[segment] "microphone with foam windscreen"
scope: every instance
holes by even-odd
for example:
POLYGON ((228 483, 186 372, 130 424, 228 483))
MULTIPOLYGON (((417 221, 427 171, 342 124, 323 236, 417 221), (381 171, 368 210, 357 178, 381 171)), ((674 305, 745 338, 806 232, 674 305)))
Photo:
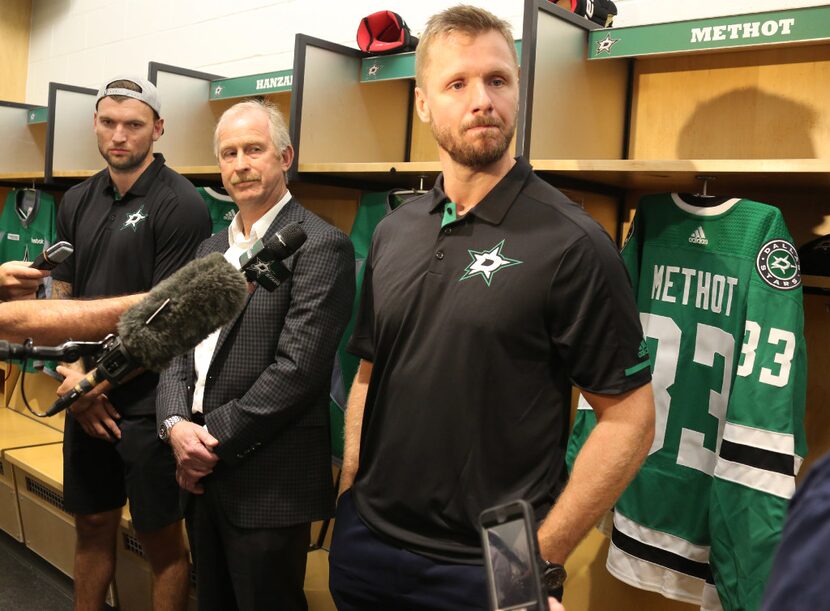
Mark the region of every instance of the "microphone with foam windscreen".
POLYGON ((290 272, 281 261, 294 253, 306 241, 307 236, 303 229, 296 223, 290 223, 264 242, 260 240, 256 241, 253 246, 240 257, 240 269, 245 275, 248 281, 257 283, 268 291, 273 291, 290 276, 290 272))
POLYGON ((67 408, 105 379, 116 386, 138 369, 158 371, 166 367, 173 358, 190 350, 215 330, 230 321, 242 310, 247 294, 247 285, 243 276, 219 253, 212 253, 206 257, 194 260, 154 287, 142 301, 125 311, 119 320, 117 327, 119 336, 112 339, 94 368, 68 393, 60 397, 44 415, 52 416, 67 408))

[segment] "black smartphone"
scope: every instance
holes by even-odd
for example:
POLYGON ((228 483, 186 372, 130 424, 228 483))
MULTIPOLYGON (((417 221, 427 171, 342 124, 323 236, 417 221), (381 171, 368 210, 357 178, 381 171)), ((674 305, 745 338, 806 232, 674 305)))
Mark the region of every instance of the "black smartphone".
POLYGON ((513 502, 484 510, 480 515, 482 547, 486 570, 491 611, 525 610, 530 611, 548 611, 547 596, 542 587, 538 547, 535 523, 530 505, 526 501, 518 500, 513 502))
POLYGON ((71 255, 74 250, 73 246, 68 242, 64 241, 60 241, 50 246, 39 254, 31 264, 32 268, 43 270, 51 270, 71 255))

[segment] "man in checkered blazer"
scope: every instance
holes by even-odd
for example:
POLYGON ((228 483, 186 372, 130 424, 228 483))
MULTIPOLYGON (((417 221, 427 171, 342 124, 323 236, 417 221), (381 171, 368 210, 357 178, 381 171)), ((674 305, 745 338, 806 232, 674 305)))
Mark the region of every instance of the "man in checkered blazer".
POLYGON ((310 522, 331 516, 333 509, 328 406, 328 391, 335 352, 350 315, 354 294, 354 255, 350 240, 345 235, 302 207, 288 192, 285 177, 294 155, 282 116, 273 105, 251 100, 228 108, 217 124, 214 141, 223 183, 240 210, 229 228, 202 242, 196 256, 222 251, 233 264, 258 239, 266 240, 286 225, 297 222, 308 236, 305 244, 283 262, 293 275, 271 293, 255 284, 240 315, 172 364, 161 376, 157 397, 160 436, 171 444, 177 461, 177 480, 187 494, 186 518, 197 575, 198 609, 306 609, 303 587, 310 522))

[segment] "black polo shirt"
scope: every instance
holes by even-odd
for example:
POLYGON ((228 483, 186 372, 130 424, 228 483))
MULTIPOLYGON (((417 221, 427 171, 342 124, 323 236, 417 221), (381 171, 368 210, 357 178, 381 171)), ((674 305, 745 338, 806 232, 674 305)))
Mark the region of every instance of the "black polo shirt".
MULTIPOLYGON (((145 292, 192 259, 198 244, 210 235, 211 224, 208 210, 198 193, 189 181, 165 165, 164 156, 156 153, 153 161, 126 194, 118 194, 106 169, 68 190, 59 205, 57 217, 57 240, 68 240, 74 247, 74 254, 51 273, 54 278, 71 284, 75 298, 93 298, 145 292)), ((155 387, 159 376, 153 373, 145 373, 108 394, 112 402, 122 415, 155 415, 155 387)))
POLYGON ((482 509, 519 498, 531 502, 539 519, 547 513, 567 479, 564 463, 572 383, 593 393, 618 394, 649 382, 648 356, 641 353, 642 331, 628 276, 613 241, 582 209, 532 173, 529 163, 519 157, 514 167, 475 208, 458 220, 442 189, 442 176, 431 191, 398 207, 377 226, 367 262, 360 309, 349 349, 374 365, 364 413, 359 468, 352 494, 361 517, 373 531, 412 551, 443 560, 477 564, 482 562, 477 522, 482 509))

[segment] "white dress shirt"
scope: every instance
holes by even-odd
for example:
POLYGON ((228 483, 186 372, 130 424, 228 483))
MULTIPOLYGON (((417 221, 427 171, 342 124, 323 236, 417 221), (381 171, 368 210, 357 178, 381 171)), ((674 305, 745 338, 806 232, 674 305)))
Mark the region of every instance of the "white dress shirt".
MULTIPOLYGON (((292 197, 290 192, 286 191, 285 195, 267 212, 252 225, 249 236, 245 238, 240 215, 236 214, 228 229, 229 248, 224 253, 224 258, 238 269, 240 256, 250 248, 257 240, 262 238, 279 212, 288 202, 292 197)), ((211 363, 221 329, 220 327, 195 347, 194 353, 194 361, 196 373, 196 380, 192 408, 192 413, 202 413, 205 387, 208 369, 211 363)))

